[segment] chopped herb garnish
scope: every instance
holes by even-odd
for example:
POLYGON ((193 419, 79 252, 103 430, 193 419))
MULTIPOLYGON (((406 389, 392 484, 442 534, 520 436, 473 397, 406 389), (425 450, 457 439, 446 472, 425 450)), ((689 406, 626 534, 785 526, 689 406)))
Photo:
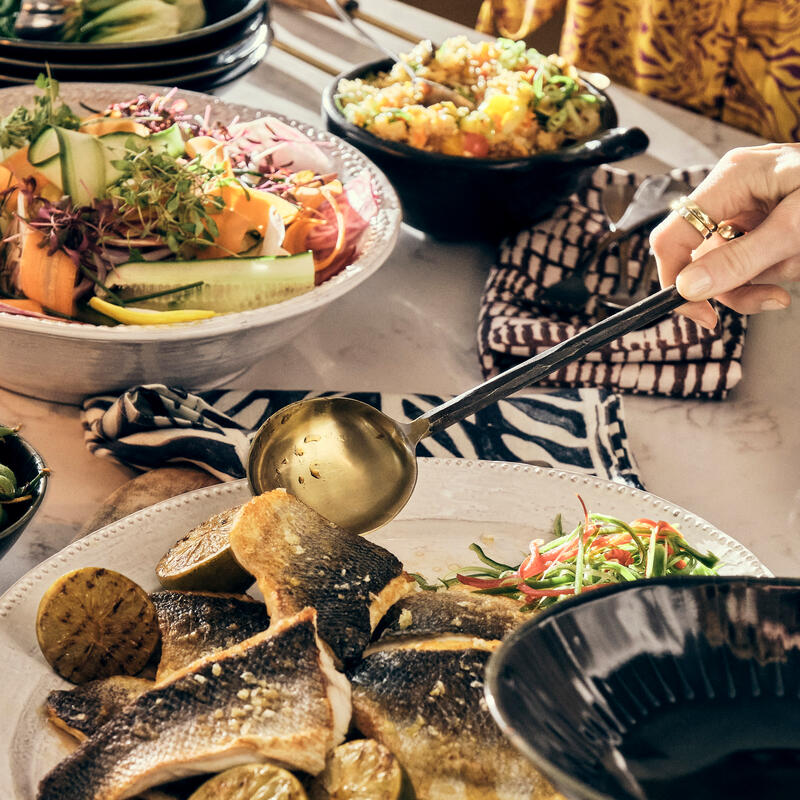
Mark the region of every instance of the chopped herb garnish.
POLYGON ((0 148, 8 148, 23 147, 36 138, 46 127, 55 126, 74 130, 79 128, 80 121, 70 108, 59 100, 59 83, 46 75, 39 75, 34 85, 44 93, 34 97, 32 110, 21 105, 0 121, 0 148))
POLYGON ((107 189, 107 195, 115 205, 122 218, 136 223, 136 238, 159 237, 174 254, 189 257, 192 246, 209 246, 220 233, 213 216, 224 208, 223 198, 215 190, 230 180, 224 177, 222 166, 206 166, 197 159, 187 162, 163 152, 155 153, 145 147, 137 151, 131 148, 128 159, 115 161, 114 166, 122 172, 121 177, 107 189))

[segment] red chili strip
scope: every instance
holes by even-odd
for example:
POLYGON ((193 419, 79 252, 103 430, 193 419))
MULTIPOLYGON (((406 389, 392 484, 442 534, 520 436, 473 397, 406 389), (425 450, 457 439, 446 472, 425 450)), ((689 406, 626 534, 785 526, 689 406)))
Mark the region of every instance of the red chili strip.
POLYGON ((627 566, 633 563, 633 555, 631 552, 618 548, 613 548, 604 554, 605 559, 609 561, 616 561, 624 566, 627 566))
POLYGON ((505 578, 499 579, 484 578, 468 576, 457 574, 457 580, 464 585, 485 589, 506 586, 512 587, 518 579, 516 576, 509 576, 505 578))
MULTIPOLYGON (((574 594, 574 586, 568 586, 563 588, 545 589, 532 589, 526 586, 524 591, 523 589, 524 583, 519 588, 528 597, 554 597, 574 594)), ((581 591, 583 592, 598 588, 605 584, 593 584, 583 586, 581 591)))
POLYGON ((518 570, 519 577, 523 580, 527 578, 533 577, 543 572, 549 564, 551 560, 541 554, 539 550, 539 545, 536 540, 532 540, 530 544, 531 554, 523 561, 518 570))

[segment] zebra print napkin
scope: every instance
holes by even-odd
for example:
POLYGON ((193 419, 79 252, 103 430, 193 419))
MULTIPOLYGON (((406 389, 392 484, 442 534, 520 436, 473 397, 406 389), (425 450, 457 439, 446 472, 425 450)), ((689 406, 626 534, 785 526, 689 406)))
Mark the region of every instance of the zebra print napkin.
MULTIPOLYGON (((213 391, 191 394, 177 388, 154 384, 134 387, 119 397, 99 396, 84 400, 82 416, 87 447, 93 454, 111 458, 136 469, 145 470, 176 462, 193 463, 225 481, 244 477, 251 435, 266 419, 283 406, 307 397, 343 395, 371 404, 399 421, 414 419, 445 399, 434 395, 289 391, 213 391)), ((593 475, 642 488, 627 442, 620 396, 602 389, 574 389, 544 393, 502 401, 425 440, 418 446, 417 455, 521 462, 593 475)))
MULTIPOLYGON (((503 242, 484 289, 479 320, 478 341, 482 371, 488 378, 566 339, 597 320, 598 296, 609 295, 619 283, 619 265, 616 248, 608 251, 586 274, 585 283, 594 295, 587 305, 585 317, 575 316, 565 320, 537 300, 540 290, 561 280, 574 268, 581 254, 592 249, 607 229, 607 220, 601 208, 601 192, 610 183, 635 185, 638 179, 633 173, 606 166, 597 168, 588 186, 555 210, 553 215, 503 242)), ((549 376, 541 384, 557 386, 599 386, 636 394, 722 399, 741 378, 741 361, 746 325, 745 318, 720 304, 717 309, 721 323, 711 332, 682 316, 674 315, 647 329, 633 332, 549 376)), ((630 278, 636 282, 648 257, 647 230, 631 236, 630 278)), ((703 168, 672 171, 672 177, 695 186, 708 172, 703 168)), ((658 279, 653 276, 651 291, 658 290, 658 279)))

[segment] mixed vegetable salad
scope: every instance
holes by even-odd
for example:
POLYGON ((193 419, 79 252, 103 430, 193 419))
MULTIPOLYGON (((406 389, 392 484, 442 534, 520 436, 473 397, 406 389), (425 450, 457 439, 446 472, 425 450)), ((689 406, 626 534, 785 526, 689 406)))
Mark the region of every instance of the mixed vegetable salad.
MULTIPOLYGON (((554 538, 547 542, 536 538, 530 542, 530 555, 517 565, 504 564, 489 557, 476 542, 469 547, 478 557, 480 564, 459 569, 456 573, 440 579, 439 586, 448 588, 458 584, 469 587, 480 593, 508 596, 521 602, 523 611, 540 610, 558 601, 605 585, 668 575, 714 575, 720 559, 712 553, 702 553, 689 545, 678 529, 666 522, 641 518, 628 523, 613 517, 589 512, 580 498, 585 520, 569 533, 564 533, 560 514, 554 522, 554 538)), ((438 589, 417 575, 418 583, 425 589, 438 589)))
POLYGON ((0 0, 0 36, 23 39, 72 42, 103 43, 107 44, 144 41, 169 37, 202 27, 206 22, 206 10, 203 0, 38 0, 34 3, 24 3, 20 0, 0 0))
POLYGON ((377 210, 370 177, 362 174, 342 184, 323 146, 271 115, 252 121, 211 122, 209 106, 203 116, 189 113, 187 102, 173 91, 121 101, 82 118, 60 100, 57 82, 42 76, 32 106, 17 108, 0 122, 0 312, 61 318, 92 323, 156 324, 186 321, 263 306, 306 292, 353 262, 360 237, 377 210))

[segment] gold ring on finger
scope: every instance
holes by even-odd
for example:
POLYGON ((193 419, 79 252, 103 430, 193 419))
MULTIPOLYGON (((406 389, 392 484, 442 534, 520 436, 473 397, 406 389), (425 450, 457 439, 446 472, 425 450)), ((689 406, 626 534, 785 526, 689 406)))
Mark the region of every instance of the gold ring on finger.
POLYGON ((688 222, 702 235, 704 239, 708 239, 715 233, 728 241, 744 234, 730 225, 717 223, 686 195, 670 204, 671 209, 688 222))

